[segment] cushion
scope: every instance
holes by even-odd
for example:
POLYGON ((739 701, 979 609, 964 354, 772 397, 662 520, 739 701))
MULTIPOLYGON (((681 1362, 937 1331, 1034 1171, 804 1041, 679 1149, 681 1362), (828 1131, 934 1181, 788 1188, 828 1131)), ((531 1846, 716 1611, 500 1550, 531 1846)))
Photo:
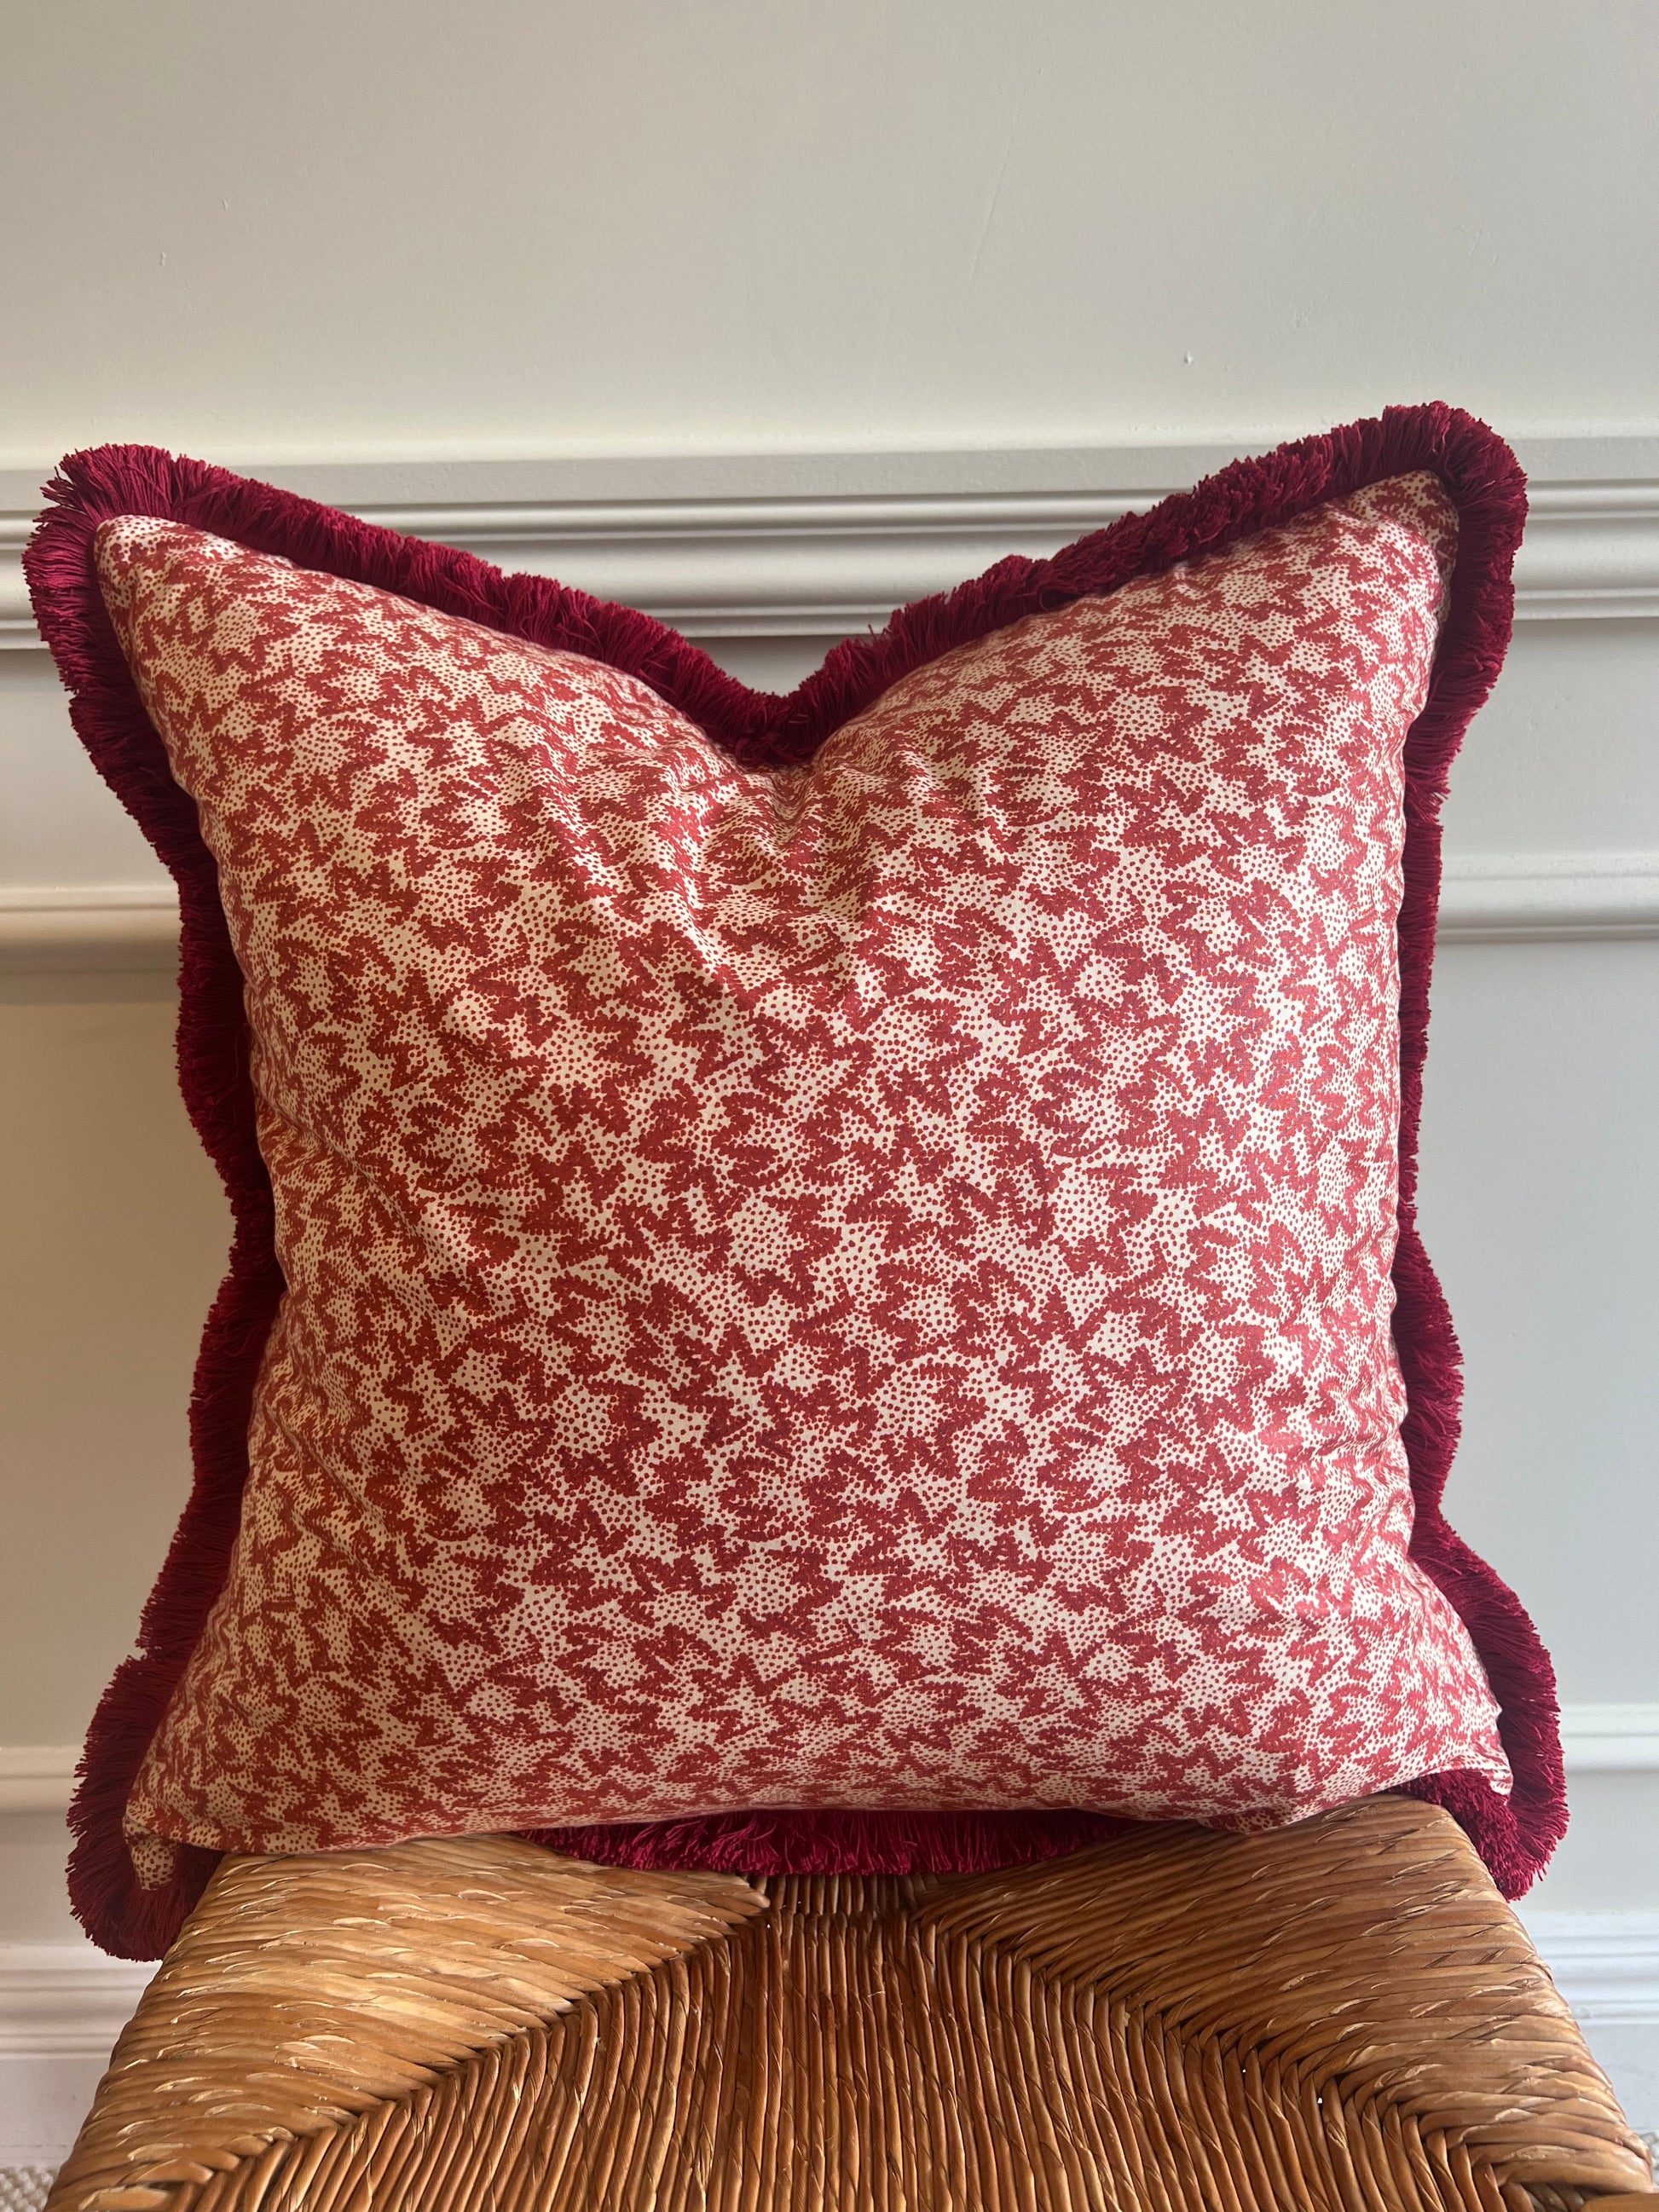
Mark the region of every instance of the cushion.
POLYGON ((118 1950, 163 1947, 220 1853, 341 1848, 497 1829, 634 1863, 867 1871, 1017 1862, 1151 1819, 1259 1829, 1401 1787, 1448 1804, 1511 1892, 1536 1873, 1562 1825, 1552 1682, 1525 1614, 1440 1516, 1456 1422, 1457 1353, 1411 1212, 1445 769, 1502 656, 1523 495, 1512 456, 1482 425, 1429 407, 1282 449, 1039 563, 1016 561, 844 647, 791 699, 753 695, 649 619, 146 449, 106 448, 66 462, 28 561, 37 606, 88 746, 180 883, 183 1089, 236 1206, 237 1243, 197 1376, 195 1491, 143 1626, 89 1737, 71 1891, 92 1933, 118 1950))

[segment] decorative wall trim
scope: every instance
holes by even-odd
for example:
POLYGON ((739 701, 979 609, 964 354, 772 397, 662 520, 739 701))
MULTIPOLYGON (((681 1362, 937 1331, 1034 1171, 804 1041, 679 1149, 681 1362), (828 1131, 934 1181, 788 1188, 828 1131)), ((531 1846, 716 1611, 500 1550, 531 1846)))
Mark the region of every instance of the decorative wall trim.
MULTIPOLYGON (((1635 939, 1659 936, 1659 852, 1449 854, 1441 908, 1440 942, 1450 944, 1635 939)), ((0 975, 130 972, 169 975, 176 962, 179 918, 171 885, 163 881, 133 883, 0 886, 0 975)))
POLYGON ((71 2054, 106 2056, 155 1971, 155 1965, 111 1959, 86 1942, 0 1944, 0 2055, 38 2057, 71 2054))
POLYGON ((1447 854, 1437 938, 1442 944, 1645 938, 1659 935, 1659 852, 1447 854))
MULTIPOLYGON (((633 455, 557 460, 246 465, 249 472, 403 531, 456 544, 504 566, 549 574, 649 611, 694 636, 842 635, 879 625, 896 605, 964 580, 1008 552, 1042 555, 1273 440, 1236 444, 765 455, 633 455)), ((1659 617, 1659 439, 1562 437, 1516 442, 1531 478, 1532 517, 1517 566, 1517 611, 1523 619, 1659 617)), ((0 645, 39 645, 21 580, 21 554, 48 469, 0 471, 0 645)))
POLYGON ((0 1747, 0 1813, 62 1812, 67 1809, 82 1746, 76 1745, 0 1747))
POLYGON ((169 880, 64 885, 0 885, 0 975, 46 975, 81 972, 155 971, 170 975, 176 966, 179 924, 176 896, 169 880))
POLYGON ((1638 2026, 1659 2030, 1659 1913, 1592 1915, 1529 1911, 1523 1902, 1517 1911, 1560 1991, 1594 2045, 1597 2029, 1638 2026))
POLYGON ((1572 1773, 1659 1772, 1659 1703, 1627 1703, 1569 1705, 1563 1710, 1563 1732, 1567 1768, 1572 1773))

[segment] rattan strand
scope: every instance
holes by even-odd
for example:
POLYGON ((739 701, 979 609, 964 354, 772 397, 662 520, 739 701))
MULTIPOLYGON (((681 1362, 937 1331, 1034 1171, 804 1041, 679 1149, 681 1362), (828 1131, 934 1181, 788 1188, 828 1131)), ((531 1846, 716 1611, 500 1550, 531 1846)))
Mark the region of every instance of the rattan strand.
POLYGON ((971 1877, 769 1881, 588 1868, 501 1838, 413 1844, 385 1851, 226 1863, 123 2038, 51 2206, 86 2212, 1565 2212, 1650 2188, 1645 2156, 1525 1936, 1451 1820, 1434 1808, 1387 1797, 1257 1838, 1163 1827, 1051 1865, 971 1877))

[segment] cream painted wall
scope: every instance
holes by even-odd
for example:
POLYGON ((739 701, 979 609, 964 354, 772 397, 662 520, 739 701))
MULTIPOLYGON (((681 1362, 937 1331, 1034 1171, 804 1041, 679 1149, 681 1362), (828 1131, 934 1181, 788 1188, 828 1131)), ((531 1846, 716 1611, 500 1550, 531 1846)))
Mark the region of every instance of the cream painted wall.
POLYGON ((1072 441, 1302 428, 1401 398, 1451 395, 1514 429, 1652 418, 1659 314, 1653 268, 1659 21, 1648 0, 1402 0, 1385 9, 1304 0, 620 0, 601 8, 562 0, 288 0, 279 8, 199 0, 58 0, 9 11, 0 111, 9 216, 0 245, 0 456, 29 465, 75 443, 131 435, 249 459, 347 451, 520 452, 648 446, 1072 441))
POLYGON ((0 1006, 0 1216, 6 1252, 0 1279, 0 1342, 5 1348, 6 1541, 0 1553, 0 1743, 66 1743, 80 1739, 99 1691, 132 1639, 143 1596, 185 1498, 188 1468, 185 1412, 196 1339, 227 1256, 228 1212, 179 1103, 173 1076, 171 1002, 0 1006))
MULTIPOLYGON (((1659 429, 1659 13, 1648 0, 1407 0, 1384 11, 1305 0, 619 0, 602 9, 562 0, 289 0, 279 9, 204 0, 41 0, 9 15, 0 83, 0 465, 40 474, 68 447, 136 437, 237 464, 1216 441, 1233 447, 1425 395, 1455 398, 1514 436, 1659 429)), ((1520 1585, 1555 1646, 1567 1697, 1583 1705, 1659 1703, 1656 1363, 1659 1231, 1659 940, 1454 947, 1442 958, 1425 1141, 1425 1222, 1469 1353, 1470 1401, 1454 1516, 1520 1585)), ((0 986, 0 1745, 69 1742, 131 1634, 184 1490, 184 1404, 196 1334, 223 1257, 223 1208, 173 1096, 167 994, 150 979, 105 973, 0 986)), ((1659 853, 1659 620, 1529 623, 1458 774, 1449 832, 1463 854, 1659 853)), ((143 878, 149 858, 74 746, 44 654, 0 652, 0 889, 143 878)), ((1577 1828, 1539 1905, 1567 1914, 1659 1911, 1659 1774, 1634 1771, 1576 1780, 1577 1828)), ((64 1936, 58 1820, 0 1814, 0 1944, 64 1936)), ((729 641, 724 656, 778 681, 818 645, 729 641)))

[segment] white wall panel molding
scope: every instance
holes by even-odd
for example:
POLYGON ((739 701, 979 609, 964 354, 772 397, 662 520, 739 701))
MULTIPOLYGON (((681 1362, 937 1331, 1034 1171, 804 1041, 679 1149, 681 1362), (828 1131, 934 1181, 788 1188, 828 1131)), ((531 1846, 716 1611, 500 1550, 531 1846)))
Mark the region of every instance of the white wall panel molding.
POLYGON ((0 2055, 40 2056, 87 2053, 106 2056, 156 1969, 153 1964, 113 1960, 84 1942, 0 1942, 0 2055))
MULTIPOLYGON (((557 576, 604 597, 644 607, 695 636, 834 635, 880 624, 895 605, 969 577, 1006 552, 1042 555, 1215 469, 1243 447, 1189 445, 963 452, 619 457, 558 460, 250 465, 251 472, 404 531, 463 546, 502 565, 557 576)), ((1659 439, 1565 437, 1516 442, 1532 479, 1532 518, 1517 568, 1517 612, 1526 617, 1659 617, 1659 439)), ((37 646, 20 565, 46 470, 0 471, 0 645, 37 646)))
POLYGON ((176 963, 179 924, 176 897, 170 880, 64 885, 0 884, 0 975, 46 975, 82 972, 171 971, 176 963))
POLYGON ((1598 2027, 1641 2026, 1659 2031, 1659 1913, 1580 1914, 1528 1910, 1523 1901, 1517 1911, 1560 1990, 1594 2045, 1598 2027))
POLYGON ((1439 916, 1438 942, 1460 943, 1643 938, 1659 935, 1659 851, 1446 854, 1439 916))
MULTIPOLYGON (((1659 852, 1631 853, 1449 854, 1442 896, 1439 938, 1443 944, 1633 939, 1659 936, 1659 852)), ((0 976, 123 973, 170 974, 177 957, 178 913, 170 884, 155 881, 58 885, 0 884, 0 976)))
POLYGON ((1530 485, 1529 520, 1516 567, 1516 613, 1518 619, 1659 617, 1659 482, 1634 478, 1618 483, 1554 482, 1534 478, 1530 485))
POLYGON ((1567 1770, 1573 1773, 1659 1772, 1659 1703, 1628 1703, 1568 1705, 1563 1711, 1563 1739, 1567 1770))
POLYGON ((80 1744, 0 1747, 0 1814, 63 1811, 67 1808, 81 1750, 80 1744))

